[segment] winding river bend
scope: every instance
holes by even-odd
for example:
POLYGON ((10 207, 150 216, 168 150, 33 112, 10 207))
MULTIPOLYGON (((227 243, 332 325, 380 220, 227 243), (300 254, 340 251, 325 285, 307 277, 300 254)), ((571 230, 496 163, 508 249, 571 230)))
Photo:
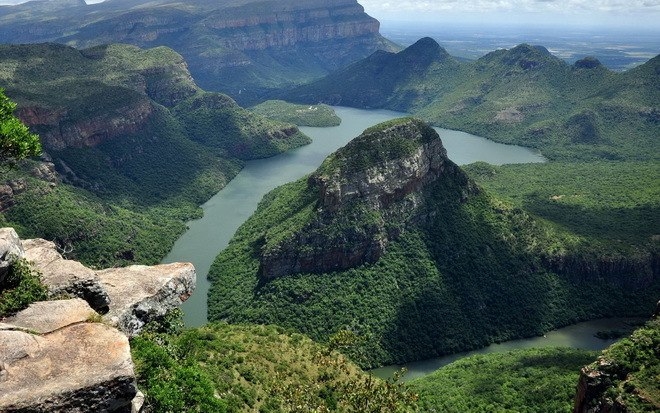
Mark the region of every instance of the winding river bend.
MULTIPOLYGON (((326 128, 301 127, 301 130, 314 140, 311 144, 274 157, 248 162, 243 170, 221 191, 202 206, 204 213, 203 218, 188 223, 189 229, 178 240, 163 262, 188 261, 193 263, 198 274, 196 291, 183 306, 185 324, 190 327, 201 326, 207 322, 207 295, 210 284, 206 278, 213 260, 226 246, 237 229, 256 209, 258 203, 265 194, 277 186, 297 179, 315 170, 328 155, 357 136, 365 129, 378 123, 406 115, 405 113, 381 110, 362 110, 335 106, 335 111, 342 120, 341 126, 326 128)), ((624 321, 619 319, 590 321, 550 332, 546 336, 495 344, 475 352, 457 354, 408 364, 407 380, 423 376, 465 355, 551 345, 575 347, 596 350, 606 348, 612 341, 596 339, 593 334, 600 330, 625 329, 624 321)), ((480 161, 485 161, 494 164, 544 162, 544 158, 532 150, 518 146, 499 144, 480 137, 461 132, 435 128, 439 133, 451 159, 459 165, 480 161)), ((387 366, 374 371, 375 375, 388 376, 400 366, 387 366)))
MULTIPOLYGON (((206 277, 214 259, 226 246, 237 229, 256 209, 258 203, 265 194, 276 187, 299 178, 314 171, 328 155, 343 146, 367 128, 381 122, 408 115, 404 113, 384 110, 364 110, 335 106, 335 111, 342 120, 341 126, 327 128, 301 127, 302 131, 314 140, 311 144, 271 158, 249 161, 241 172, 222 190, 202 206, 204 217, 187 223, 189 228, 176 242, 169 254, 164 258, 163 263, 182 261, 192 262, 197 270, 197 284, 195 292, 183 306, 185 325, 193 327, 207 323, 207 295, 210 285, 206 277)), ((436 128, 448 153, 449 158, 459 165, 480 161, 485 161, 493 164, 543 162, 544 158, 539 154, 527 148, 496 143, 467 133, 436 128)))

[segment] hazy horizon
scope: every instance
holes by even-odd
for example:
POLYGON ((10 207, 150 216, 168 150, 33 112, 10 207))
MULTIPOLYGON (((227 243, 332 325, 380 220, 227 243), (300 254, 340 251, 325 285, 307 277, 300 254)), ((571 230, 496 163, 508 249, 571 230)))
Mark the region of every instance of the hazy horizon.
MULTIPOLYGON (((403 0, 394 2, 379 0, 358 0, 368 14, 382 21, 407 22, 420 22, 444 24, 475 24, 487 26, 534 26, 562 28, 567 27, 582 27, 594 29, 624 28, 630 30, 660 31, 660 0, 472 0, 468 2, 460 0, 403 0)), ((0 0, 0 5, 14 5, 23 3, 27 0, 0 0)), ((97 0, 86 0, 88 4, 102 2, 97 0)))

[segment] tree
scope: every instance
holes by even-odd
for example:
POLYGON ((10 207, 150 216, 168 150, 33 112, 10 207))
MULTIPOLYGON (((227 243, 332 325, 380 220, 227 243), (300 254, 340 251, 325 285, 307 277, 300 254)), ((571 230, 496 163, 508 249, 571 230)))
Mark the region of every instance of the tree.
POLYGON ((30 133, 28 127, 12 114, 17 106, 5 95, 4 90, 0 87, 0 166, 13 165, 18 161, 27 157, 39 155, 41 152, 41 146, 39 138, 36 134, 30 133))

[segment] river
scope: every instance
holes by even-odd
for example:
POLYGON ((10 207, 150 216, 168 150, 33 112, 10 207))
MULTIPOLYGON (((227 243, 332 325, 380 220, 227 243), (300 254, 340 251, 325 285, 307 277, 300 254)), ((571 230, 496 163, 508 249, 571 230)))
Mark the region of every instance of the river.
POLYGON ((513 340, 491 345, 474 351, 451 354, 447 356, 399 365, 386 366, 370 371, 376 376, 384 379, 392 377, 393 373, 404 367, 408 370, 401 380, 405 382, 425 376, 444 366, 464 357, 477 354, 484 354, 502 352, 519 349, 547 347, 568 347, 589 350, 603 350, 619 339, 599 339, 594 335, 600 331, 616 331, 629 333, 646 320, 635 318, 611 318, 584 322, 548 332, 545 336, 513 340))
MULTIPOLYGON (((201 326, 207 322, 207 295, 210 284, 206 277, 214 259, 226 246, 237 229, 256 209, 258 203, 265 194, 276 187, 295 180, 315 170, 327 156, 350 141, 368 127, 397 117, 408 116, 404 113, 384 110, 364 110, 335 106, 335 111, 342 121, 341 125, 327 128, 305 127, 299 128, 314 140, 311 144, 270 158, 249 161, 237 176, 223 189, 202 206, 204 218, 188 222, 188 229, 176 242, 169 254, 164 258, 163 263, 182 261, 193 262, 197 272, 196 292, 182 305, 185 325, 190 327, 201 326)), ((536 152, 524 147, 501 144, 462 132, 436 128, 448 153, 449 158, 459 165, 480 161, 485 161, 493 164, 543 162, 544 158, 536 152)))

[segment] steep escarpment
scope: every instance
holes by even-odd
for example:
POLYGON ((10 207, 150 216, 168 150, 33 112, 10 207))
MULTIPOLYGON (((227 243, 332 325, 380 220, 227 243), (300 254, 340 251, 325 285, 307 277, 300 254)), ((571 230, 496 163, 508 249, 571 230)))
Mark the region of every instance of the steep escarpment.
POLYGON ((261 274, 265 279, 298 273, 321 273, 344 270, 368 263, 374 263, 384 254, 390 240, 396 239, 411 223, 421 224, 428 220, 427 211, 423 209, 424 202, 423 189, 441 178, 462 180, 466 196, 473 191, 467 179, 453 162, 447 158, 445 149, 432 128, 418 120, 403 119, 368 130, 326 159, 319 169, 307 179, 307 190, 315 193, 316 200, 311 217, 306 224, 296 223, 300 228, 285 222, 264 235, 261 259, 261 274), (282 230, 290 231, 294 232, 283 234, 282 230))
MULTIPOLYGON (((540 334, 550 329, 585 319, 619 315, 644 315, 660 291, 656 249, 647 234, 606 243, 600 236, 589 236, 582 232, 584 226, 611 228, 610 216, 583 210, 581 217, 590 219, 578 226, 551 221, 549 215, 536 216, 537 210, 495 196, 495 191, 482 191, 456 166, 446 159, 435 132, 419 121, 406 119, 374 127, 325 160, 319 169, 307 178, 282 186, 264 197, 255 214, 240 228, 226 250, 219 255, 210 271, 209 319, 236 322, 274 323, 303 332, 320 341, 345 328, 361 336, 361 348, 348 350, 359 363, 368 366, 408 361, 469 349, 512 338, 540 334)), ((626 188, 616 177, 600 173, 603 186, 626 188)), ((623 203, 632 193, 618 189, 611 195, 623 203)), ((636 216, 648 229, 648 216, 642 211, 636 216)))
POLYGON ((366 56, 379 49, 393 50, 395 46, 379 35, 379 22, 367 15, 356 0, 335 0, 331 2, 316 0, 292 1, 267 1, 245 0, 221 3, 205 1, 188 2, 184 8, 180 3, 167 0, 134 4, 134 2, 114 1, 101 4, 73 4, 56 8, 44 8, 40 2, 0 8, 0 37, 11 43, 26 43, 52 41, 83 47, 87 47, 110 43, 128 43, 144 47, 166 45, 176 50, 186 58, 197 81, 203 88, 229 93, 243 103, 255 99, 271 88, 300 82, 321 76, 366 56))

